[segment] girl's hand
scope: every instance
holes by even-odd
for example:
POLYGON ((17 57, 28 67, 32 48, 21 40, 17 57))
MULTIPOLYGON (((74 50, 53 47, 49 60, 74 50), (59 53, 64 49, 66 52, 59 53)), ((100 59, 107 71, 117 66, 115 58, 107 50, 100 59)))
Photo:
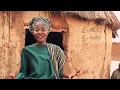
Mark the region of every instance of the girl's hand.
POLYGON ((77 76, 80 71, 80 70, 77 69, 77 70, 70 74, 69 75, 69 79, 71 79, 76 76, 77 76))
POLYGON ((9 78, 12 79, 16 78, 15 77, 15 75, 13 74, 9 74, 9 78))

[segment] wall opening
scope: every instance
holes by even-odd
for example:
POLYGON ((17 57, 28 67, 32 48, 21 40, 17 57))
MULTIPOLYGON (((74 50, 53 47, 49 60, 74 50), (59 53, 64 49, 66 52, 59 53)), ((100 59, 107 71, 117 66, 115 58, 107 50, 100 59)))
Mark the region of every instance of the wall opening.
MULTIPOLYGON (((61 49, 64 50, 62 42, 63 40, 62 32, 50 32, 47 38, 47 42, 50 43, 56 44, 56 45, 60 46, 61 49)), ((34 37, 30 32, 29 29, 26 29, 25 40, 25 46, 26 46, 36 43, 36 41, 34 37)))
POLYGON ((26 29, 25 40, 25 46, 26 46, 36 43, 36 41, 34 37, 29 30, 30 29, 26 29))
POLYGON ((61 49, 64 50, 62 42, 63 40, 62 32, 50 32, 48 36, 47 41, 48 43, 52 43, 57 45, 60 46, 61 49))

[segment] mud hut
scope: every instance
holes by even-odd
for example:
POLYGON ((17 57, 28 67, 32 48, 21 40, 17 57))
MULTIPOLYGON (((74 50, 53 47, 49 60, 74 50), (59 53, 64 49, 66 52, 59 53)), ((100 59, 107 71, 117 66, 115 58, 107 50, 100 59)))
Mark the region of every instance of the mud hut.
POLYGON ((11 74, 16 74, 16 73, 20 66, 20 54, 22 49, 25 45, 26 39, 26 29, 28 28, 28 24, 32 17, 40 16, 45 17, 50 19, 52 23, 51 32, 63 33, 62 34, 62 43, 66 57, 67 57, 64 72, 67 73, 72 73, 76 71, 76 69, 80 70, 80 72, 74 77, 72 78, 81 78, 79 79, 86 78, 86 79, 93 78, 91 79, 98 78, 96 79, 110 78, 110 67, 111 57, 112 37, 118 36, 117 35, 116 30, 120 28, 120 24, 115 16, 112 11, 1 11, 0 14, 0 52, 0 72, 0 78, 9 78, 10 73, 11 74))

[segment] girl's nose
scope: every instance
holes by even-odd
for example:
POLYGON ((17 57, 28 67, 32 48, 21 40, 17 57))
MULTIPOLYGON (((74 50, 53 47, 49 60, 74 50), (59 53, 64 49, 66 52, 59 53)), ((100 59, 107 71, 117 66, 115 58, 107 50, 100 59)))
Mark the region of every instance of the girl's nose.
POLYGON ((42 33, 41 29, 40 31, 39 29, 38 33, 42 33))

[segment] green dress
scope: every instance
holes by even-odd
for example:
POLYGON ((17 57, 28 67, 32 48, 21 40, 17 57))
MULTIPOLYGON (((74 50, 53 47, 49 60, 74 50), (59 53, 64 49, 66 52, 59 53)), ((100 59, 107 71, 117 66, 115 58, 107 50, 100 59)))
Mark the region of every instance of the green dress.
POLYGON ((49 55, 47 46, 33 45, 28 45, 30 46, 25 46, 27 47, 23 48, 21 56, 21 67, 20 71, 17 76, 17 79, 54 79, 55 77, 55 73, 53 68, 52 61, 50 58, 50 55, 49 55))

